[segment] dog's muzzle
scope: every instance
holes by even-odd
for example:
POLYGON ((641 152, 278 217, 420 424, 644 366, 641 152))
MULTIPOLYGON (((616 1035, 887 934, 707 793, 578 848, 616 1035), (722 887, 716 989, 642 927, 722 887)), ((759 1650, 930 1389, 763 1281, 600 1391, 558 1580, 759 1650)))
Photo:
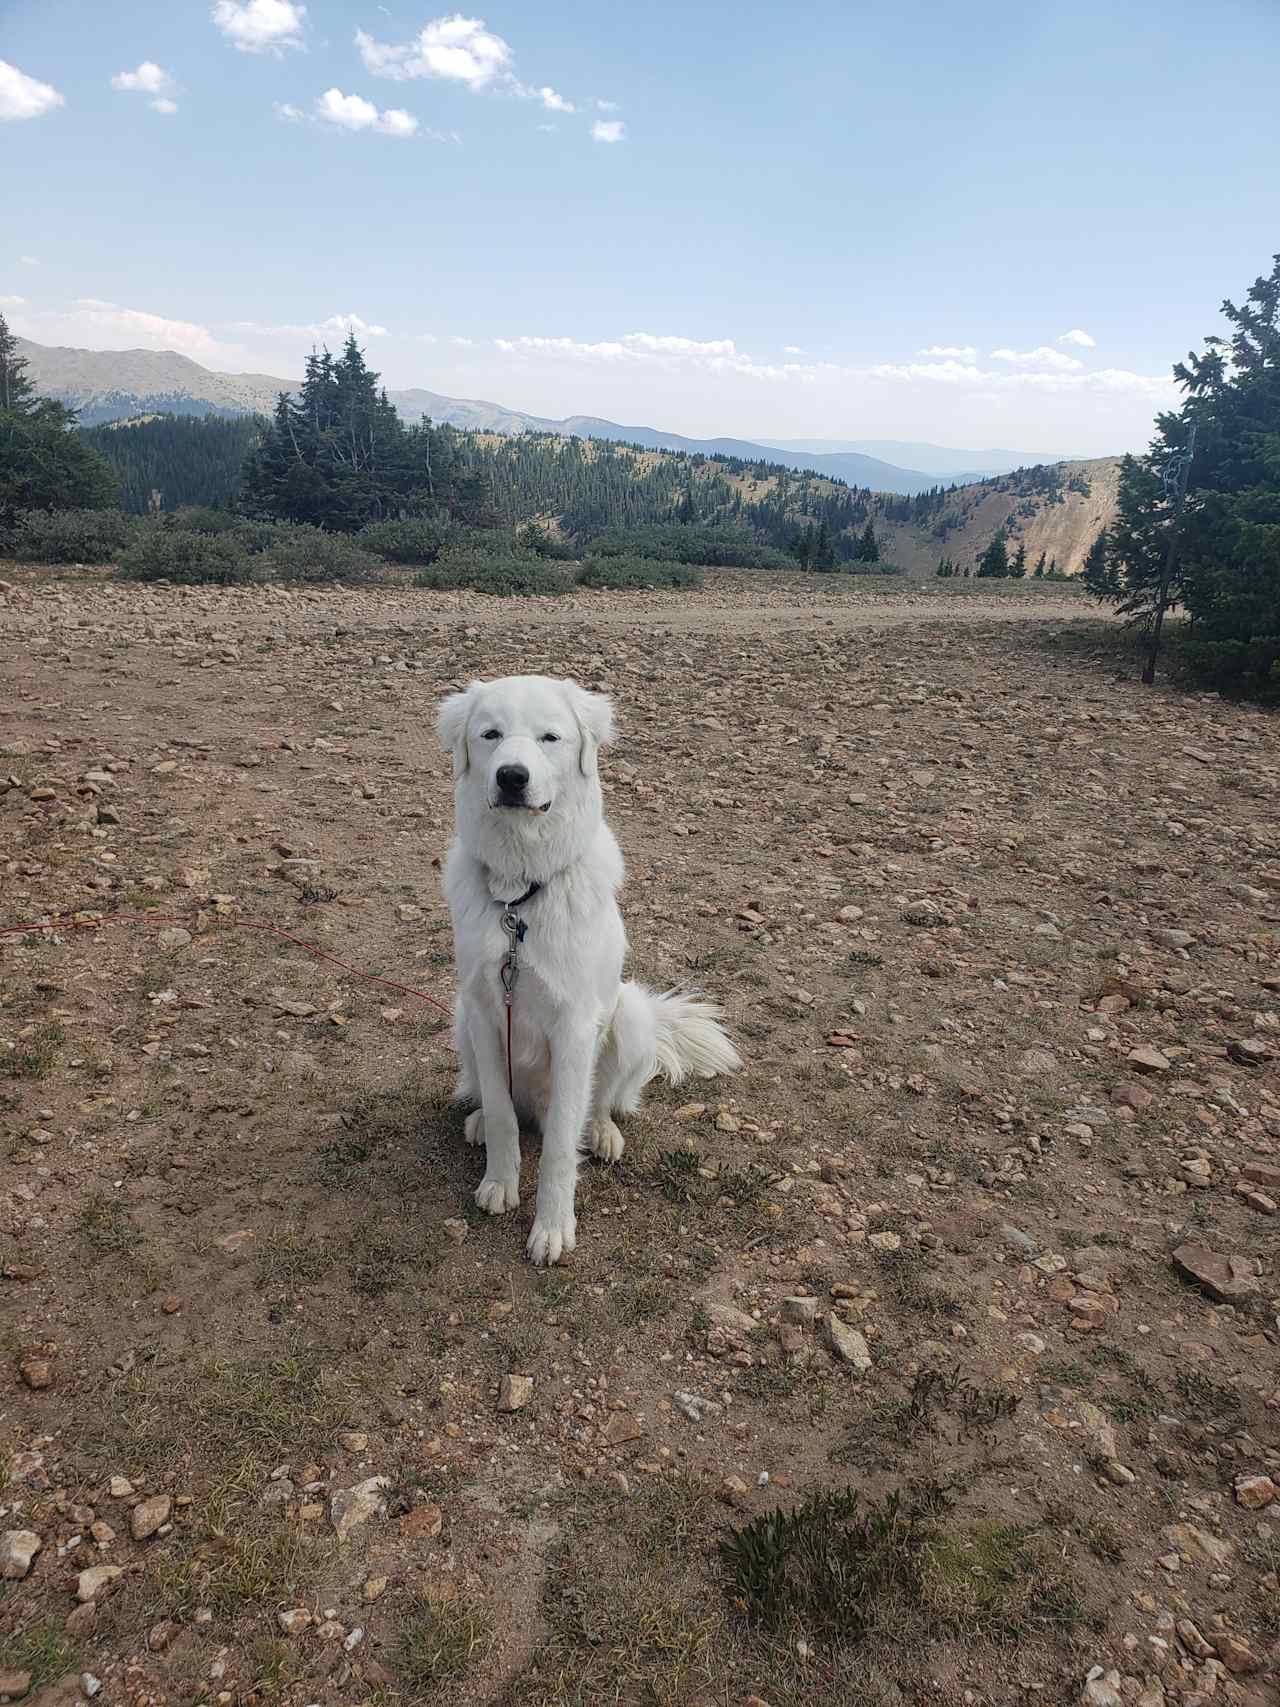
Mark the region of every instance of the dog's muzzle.
POLYGON ((495 775, 497 797, 489 803, 497 809, 520 810, 544 813, 550 809, 551 800, 538 805, 528 800, 527 791, 530 778, 528 768, 516 762, 499 766, 495 775))

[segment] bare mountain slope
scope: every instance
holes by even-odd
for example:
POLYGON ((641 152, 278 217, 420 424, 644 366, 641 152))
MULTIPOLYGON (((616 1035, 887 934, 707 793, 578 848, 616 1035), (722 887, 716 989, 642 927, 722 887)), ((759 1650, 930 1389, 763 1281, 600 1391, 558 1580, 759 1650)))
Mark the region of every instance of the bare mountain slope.
POLYGON ((1100 529, 1111 524, 1115 512, 1120 457, 1108 457, 1023 469, 950 493, 940 514, 924 527, 876 519, 884 557, 916 575, 932 574, 944 554, 962 567, 971 566, 1002 525, 1014 550, 1025 542, 1030 570, 1043 550, 1063 573, 1077 573, 1100 529))

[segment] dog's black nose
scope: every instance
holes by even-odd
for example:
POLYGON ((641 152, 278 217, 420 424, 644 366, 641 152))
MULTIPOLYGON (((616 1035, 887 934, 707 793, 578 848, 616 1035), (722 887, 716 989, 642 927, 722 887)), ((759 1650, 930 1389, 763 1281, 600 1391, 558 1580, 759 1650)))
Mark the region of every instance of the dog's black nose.
POLYGON ((499 767, 496 773, 497 784, 504 793, 514 794, 522 792, 529 782, 529 770, 522 764, 506 764, 499 767))

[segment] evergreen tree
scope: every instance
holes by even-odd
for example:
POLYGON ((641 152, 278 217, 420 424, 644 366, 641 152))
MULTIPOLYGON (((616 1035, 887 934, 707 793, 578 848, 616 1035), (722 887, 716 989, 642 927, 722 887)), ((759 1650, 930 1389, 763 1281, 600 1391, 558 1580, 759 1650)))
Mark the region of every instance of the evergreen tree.
POLYGON ((1085 557, 1082 569, 1082 581, 1087 590, 1095 597, 1101 600, 1112 598, 1119 590, 1117 574, 1110 557, 1107 528, 1103 528, 1098 534, 1085 557))
POLYGON ((1008 578, 1010 571, 1006 537, 1003 529, 999 529, 978 560, 977 573, 978 578, 1008 578))
POLYGON ((824 516, 819 525, 813 543, 811 565, 814 569, 823 572, 833 571, 836 566, 836 555, 827 521, 824 516))
POLYGON ((27 373, 27 361, 17 353, 17 340, 10 330, 4 315, 0 312, 0 410, 17 414, 29 414, 38 406, 35 386, 27 373))
POLYGON ((1017 550, 1009 565, 1008 574, 1013 578, 1025 578, 1027 571, 1027 555, 1025 542, 1020 542, 1017 550))
POLYGON ((106 462, 74 433, 75 412, 56 401, 38 396, 6 321, 0 315, 0 520, 10 520, 17 511, 101 507, 115 502, 116 483, 106 462))
POLYGON ((1222 689, 1280 700, 1280 256, 1275 255, 1270 275, 1255 280, 1241 306, 1226 300, 1221 310, 1233 329, 1228 338, 1208 337, 1203 354, 1192 354, 1172 370, 1185 395, 1181 408, 1158 416, 1156 437, 1144 458, 1126 458, 1121 468, 1117 518, 1110 533, 1116 585, 1100 594, 1142 624, 1157 629, 1164 602, 1181 603, 1191 619, 1187 660, 1206 682, 1222 689), (1187 496, 1179 518, 1179 493, 1185 480, 1187 496), (1194 435, 1195 465, 1187 462, 1194 435))
POLYGON ((1046 551, 1042 550, 1036 563, 1034 570, 1034 576, 1037 578, 1043 578, 1046 571, 1046 559, 1047 555, 1046 551))
POLYGON ((1056 577, 1058 573, 1056 556, 1050 559, 1048 574, 1050 578, 1056 577))
POLYGON ((691 480, 686 482, 676 514, 676 518, 679 523, 686 526, 696 523, 697 519, 697 511, 694 501, 692 484, 691 480))
MULTIPOLYGON (((448 440, 440 440, 427 422, 413 431, 406 429, 366 362, 353 334, 336 360, 327 349, 309 356, 298 398, 282 393, 259 446, 246 460, 243 483, 244 500, 251 509, 266 515, 350 532, 369 522, 451 505, 455 495, 448 440)), ((473 521, 488 507, 488 493, 483 480, 464 496, 473 521)))
POLYGON ((854 560, 863 563, 874 563, 880 560, 880 548, 875 533, 872 521, 868 519, 854 551, 854 560))
POLYGON ((815 547, 815 537, 812 523, 807 523, 794 540, 791 547, 791 553, 800 568, 806 570, 812 567, 815 547))

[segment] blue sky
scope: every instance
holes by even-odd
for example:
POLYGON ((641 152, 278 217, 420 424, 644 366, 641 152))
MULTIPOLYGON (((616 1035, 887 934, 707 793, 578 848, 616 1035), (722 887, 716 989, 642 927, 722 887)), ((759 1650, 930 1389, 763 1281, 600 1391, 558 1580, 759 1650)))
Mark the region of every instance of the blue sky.
POLYGON ((292 375, 317 339, 339 340, 350 316, 389 386, 420 385, 551 415, 583 412, 700 435, 907 439, 1101 454, 1145 444, 1153 412, 1173 399, 1167 370, 1280 250, 1280 9, 1273 0, 1082 0, 850 0, 794 6, 654 0, 645 5, 487 4, 456 15, 397 0, 0 0, 0 303, 16 330, 46 343, 178 349, 211 367, 292 375))

